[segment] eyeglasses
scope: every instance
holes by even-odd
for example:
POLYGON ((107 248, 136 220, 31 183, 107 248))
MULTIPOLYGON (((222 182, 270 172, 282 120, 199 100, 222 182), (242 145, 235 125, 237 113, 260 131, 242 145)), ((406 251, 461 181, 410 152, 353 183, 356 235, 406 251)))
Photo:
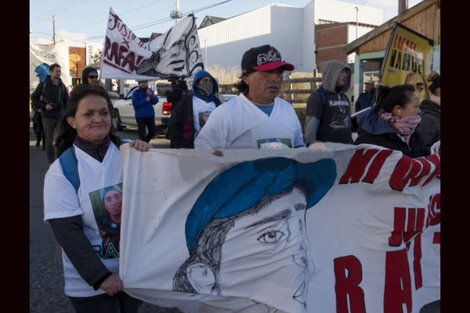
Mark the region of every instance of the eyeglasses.
POLYGON ((99 78, 97 77, 99 76, 88 76, 88 78, 95 79, 99 78))

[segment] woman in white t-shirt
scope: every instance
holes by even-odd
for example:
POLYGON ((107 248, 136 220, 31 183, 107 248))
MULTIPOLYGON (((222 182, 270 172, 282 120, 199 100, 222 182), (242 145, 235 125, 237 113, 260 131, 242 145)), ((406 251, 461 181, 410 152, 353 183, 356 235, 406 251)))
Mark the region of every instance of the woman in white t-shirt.
MULTIPOLYGON (((49 222, 56 238, 61 247, 65 281, 65 294, 69 297, 77 313, 107 312, 128 313, 137 311, 142 302, 129 296, 123 292, 123 283, 119 276, 119 249, 110 244, 106 249, 103 244, 101 221, 105 215, 104 203, 101 198, 101 191, 111 188, 122 188, 122 159, 119 151, 120 139, 111 132, 111 123, 110 110, 112 106, 108 93, 102 86, 81 85, 75 88, 70 94, 65 115, 60 124, 59 135, 56 142, 59 157, 51 165, 45 176, 44 191, 44 220, 49 222)), ((151 145, 138 140, 129 144, 140 151, 147 151, 151 145)))

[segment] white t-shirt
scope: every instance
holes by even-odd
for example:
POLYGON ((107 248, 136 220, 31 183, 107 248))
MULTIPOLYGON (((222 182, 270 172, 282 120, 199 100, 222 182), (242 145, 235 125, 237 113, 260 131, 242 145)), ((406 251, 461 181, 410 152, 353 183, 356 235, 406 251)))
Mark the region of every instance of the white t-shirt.
MULTIPOLYGON (((101 163, 76 146, 74 146, 76 155, 80 184, 78 192, 64 175, 58 158, 53 162, 46 174, 44 185, 44 221, 51 219, 71 217, 81 215, 83 222, 83 231, 109 271, 118 274, 119 270, 119 257, 108 255, 103 250, 103 240, 100 234, 95 213, 105 209, 95 204, 93 208, 91 197, 95 198, 95 203, 99 198, 99 191, 106 187, 122 184, 123 179, 122 170, 122 158, 119 149, 111 143, 102 162, 101 163)), ((99 289, 95 291, 87 282, 83 280, 62 249, 62 254, 65 282, 65 295, 73 297, 88 297, 103 294, 103 290, 99 289)))
POLYGON ((268 116, 242 94, 217 107, 211 114, 210 118, 200 132, 198 136, 195 140, 195 149, 201 150, 208 149, 264 148, 273 148, 300 147, 304 146, 303 136, 300 123, 292 105, 286 101, 277 97, 275 98, 273 112, 268 116))
POLYGON ((213 102, 206 102, 199 98, 195 96, 192 97, 193 109, 193 124, 195 131, 195 137, 197 136, 200 130, 205 124, 211 113, 216 107, 215 103, 213 102))

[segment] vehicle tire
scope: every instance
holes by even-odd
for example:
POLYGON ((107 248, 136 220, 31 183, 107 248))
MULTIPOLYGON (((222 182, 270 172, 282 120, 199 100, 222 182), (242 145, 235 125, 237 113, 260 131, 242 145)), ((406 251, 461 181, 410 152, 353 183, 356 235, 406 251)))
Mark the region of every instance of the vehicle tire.
POLYGON ((119 112, 116 108, 112 117, 112 126, 118 131, 122 131, 124 128, 121 123, 121 120, 119 112))

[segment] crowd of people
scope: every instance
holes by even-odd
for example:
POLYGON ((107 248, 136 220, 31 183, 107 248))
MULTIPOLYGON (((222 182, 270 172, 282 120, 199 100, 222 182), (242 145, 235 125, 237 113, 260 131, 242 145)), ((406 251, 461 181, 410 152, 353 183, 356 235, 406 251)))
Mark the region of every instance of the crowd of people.
MULTIPOLYGON (((40 82, 31 97, 34 110, 38 147, 42 139, 50 166, 45 176, 44 191, 44 220, 49 223, 62 250, 66 293, 77 312, 137 312, 141 302, 123 292, 123 283, 119 276, 119 235, 121 218, 122 194, 123 170, 122 159, 119 149, 123 141, 115 134, 111 124, 112 104, 108 93, 98 80, 98 71, 90 66, 84 69, 81 83, 69 93, 60 78, 61 68, 59 64, 51 64, 48 75, 41 74, 40 82), (100 201, 90 201, 90 195, 96 192, 100 201)), ((280 52, 274 46, 262 45, 248 50, 242 55, 240 81, 236 84, 240 95, 222 104, 218 96, 218 82, 208 71, 199 71, 194 78, 191 91, 187 89, 185 80, 172 81, 173 91, 168 97, 173 106, 167 134, 173 148, 211 149, 215 150, 245 148, 291 148, 312 147, 323 142, 353 144, 351 124, 351 104, 346 94, 351 84, 351 70, 348 65, 338 61, 331 61, 322 65, 322 85, 308 99, 304 132, 292 104, 278 97, 285 72, 294 70, 294 66, 282 59, 280 52)), ((364 111, 358 118, 358 136, 354 144, 369 143, 400 151, 407 156, 416 157, 428 155, 432 144, 440 140, 440 77, 435 73, 430 76, 429 97, 420 104, 414 85, 403 85, 391 87, 377 86, 371 81, 366 82, 366 91, 355 104, 356 111, 364 111)), ((130 141, 130 146, 140 151, 148 151, 151 146, 149 142, 155 134, 154 111, 153 106, 159 99, 148 87, 148 81, 138 81, 139 87, 132 97, 139 131, 139 140, 130 141)))

